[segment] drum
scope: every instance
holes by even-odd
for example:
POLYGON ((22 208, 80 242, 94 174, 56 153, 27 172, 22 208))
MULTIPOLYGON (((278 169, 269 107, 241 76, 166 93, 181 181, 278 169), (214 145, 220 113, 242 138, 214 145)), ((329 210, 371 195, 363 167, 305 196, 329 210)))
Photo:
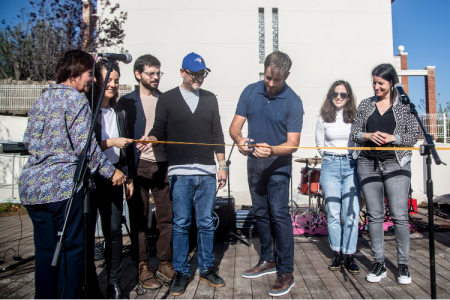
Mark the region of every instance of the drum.
POLYGON ((309 191, 308 190, 308 176, 307 174, 309 170, 312 170, 311 177, 311 194, 317 194, 317 190, 321 190, 320 185, 320 175, 321 169, 317 168, 312 168, 314 169, 308 168, 302 168, 301 171, 301 177, 300 192, 305 195, 308 195, 309 191))

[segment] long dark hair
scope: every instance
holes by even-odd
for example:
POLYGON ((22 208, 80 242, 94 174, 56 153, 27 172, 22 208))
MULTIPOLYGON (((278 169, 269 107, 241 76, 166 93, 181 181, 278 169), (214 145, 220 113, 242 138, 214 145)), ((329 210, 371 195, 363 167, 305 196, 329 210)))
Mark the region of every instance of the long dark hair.
MULTIPOLYGON (((99 86, 100 80, 104 81, 103 80, 102 75, 102 71, 107 69, 108 64, 108 60, 104 60, 100 59, 96 64, 95 69, 95 74, 96 82, 93 86, 94 90, 94 102, 93 100, 94 106, 94 108, 96 104, 101 91, 101 86, 99 86)), ((119 95, 118 90, 113 97, 109 99, 109 104, 112 108, 116 108, 117 106, 117 100, 119 95)), ((120 76, 120 69, 118 63, 115 63, 113 69, 115 71, 119 74, 119 78, 120 76)), ((89 98, 91 96, 91 92, 87 93, 89 98)))
POLYGON ((336 116, 337 114, 332 99, 332 94, 337 86, 342 85, 346 88, 348 96, 347 101, 344 107, 343 112, 343 119, 346 124, 352 124, 353 122, 356 111, 356 98, 353 93, 350 85, 347 81, 339 80, 333 83, 329 89, 323 104, 320 110, 320 115, 324 121, 324 122, 328 123, 332 123, 336 122, 336 116))
POLYGON ((389 81, 392 85, 390 88, 390 99, 391 103, 393 103, 396 96, 397 96, 397 92, 396 91, 393 87, 396 83, 399 83, 398 75, 394 67, 390 64, 380 64, 374 68, 372 72, 372 76, 375 76, 383 78, 385 80, 389 81))

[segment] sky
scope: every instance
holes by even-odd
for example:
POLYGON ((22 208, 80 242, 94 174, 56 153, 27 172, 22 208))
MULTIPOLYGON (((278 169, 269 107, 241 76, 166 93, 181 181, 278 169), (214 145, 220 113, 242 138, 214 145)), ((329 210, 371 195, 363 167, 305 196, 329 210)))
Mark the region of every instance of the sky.
MULTIPOLYGON (((392 5, 393 39, 393 54, 398 55, 398 45, 403 45, 408 55, 408 69, 421 70, 427 66, 435 66, 436 86, 436 93, 437 101, 446 106, 445 102, 450 102, 450 4, 450 0, 396 0, 392 5)), ((420 100, 425 98, 425 85, 423 77, 409 77, 409 94, 410 98, 417 106, 420 100)))
MULTIPOLYGON (((393 43, 393 55, 398 55, 398 45, 403 45, 408 55, 408 69, 422 69, 427 66, 436 66, 436 89, 437 101, 446 106, 446 102, 450 102, 450 0, 396 0, 392 5, 393 43)), ((13 17, 18 14, 19 9, 27 2, 24 0, 0 0, 0 20, 12 21, 13 17)), ((417 105, 420 103, 420 99, 425 99, 425 86, 423 77, 409 77, 409 91, 411 100, 417 105)), ((0 28, 5 26, 0 23, 0 28)))

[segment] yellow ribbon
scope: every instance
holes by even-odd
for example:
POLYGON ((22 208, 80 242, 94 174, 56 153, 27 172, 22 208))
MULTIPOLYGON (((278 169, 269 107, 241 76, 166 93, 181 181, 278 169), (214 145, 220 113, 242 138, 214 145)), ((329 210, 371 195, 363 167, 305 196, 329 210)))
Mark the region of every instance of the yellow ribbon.
MULTIPOLYGON (((415 147, 306 147, 284 146, 273 146, 251 145, 241 145, 235 144, 235 146, 255 147, 276 148, 302 149, 325 149, 348 150, 418 150, 421 148, 415 147)), ((133 142, 151 143, 170 144, 192 145, 213 146, 234 146, 231 144, 219 144, 197 143, 182 142, 166 141, 160 141, 138 140, 133 140, 133 142)), ((450 147, 435 147, 436 150, 450 150, 450 147)))

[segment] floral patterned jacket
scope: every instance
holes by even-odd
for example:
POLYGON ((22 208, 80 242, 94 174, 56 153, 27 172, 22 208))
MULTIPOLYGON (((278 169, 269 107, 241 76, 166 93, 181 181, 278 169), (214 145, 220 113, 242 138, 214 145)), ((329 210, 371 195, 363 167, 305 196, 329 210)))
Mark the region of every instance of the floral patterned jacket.
MULTIPOLYGON (((410 147, 414 146, 418 139, 419 135, 419 126, 413 114, 410 113, 409 106, 404 104, 397 98, 394 102, 392 107, 396 124, 394 135, 396 137, 396 141, 391 145, 401 147, 410 147)), ((375 111, 377 97, 374 96, 369 98, 362 100, 356 112, 352 129, 351 137, 358 147, 363 147, 365 143, 362 137, 365 132, 366 134, 366 125, 368 117, 375 111)), ((397 161, 402 168, 405 165, 411 160, 412 152, 411 150, 395 150, 397 161)), ((361 151, 357 150, 353 152, 353 158, 356 159, 359 155, 361 151)))
MULTIPOLYGON (((84 148, 91 123, 91 111, 86 97, 70 86, 59 84, 48 87, 31 109, 23 142, 28 146, 30 156, 22 171, 19 181, 19 190, 21 203, 25 205, 45 204, 65 200, 70 197, 74 185, 73 178, 78 160, 78 156, 84 148)), ((106 157, 92 135, 90 159, 88 166, 90 174, 98 173, 105 178, 109 178, 114 174, 115 168, 106 157)), ((90 179, 90 187, 94 188, 92 179, 90 179)))

